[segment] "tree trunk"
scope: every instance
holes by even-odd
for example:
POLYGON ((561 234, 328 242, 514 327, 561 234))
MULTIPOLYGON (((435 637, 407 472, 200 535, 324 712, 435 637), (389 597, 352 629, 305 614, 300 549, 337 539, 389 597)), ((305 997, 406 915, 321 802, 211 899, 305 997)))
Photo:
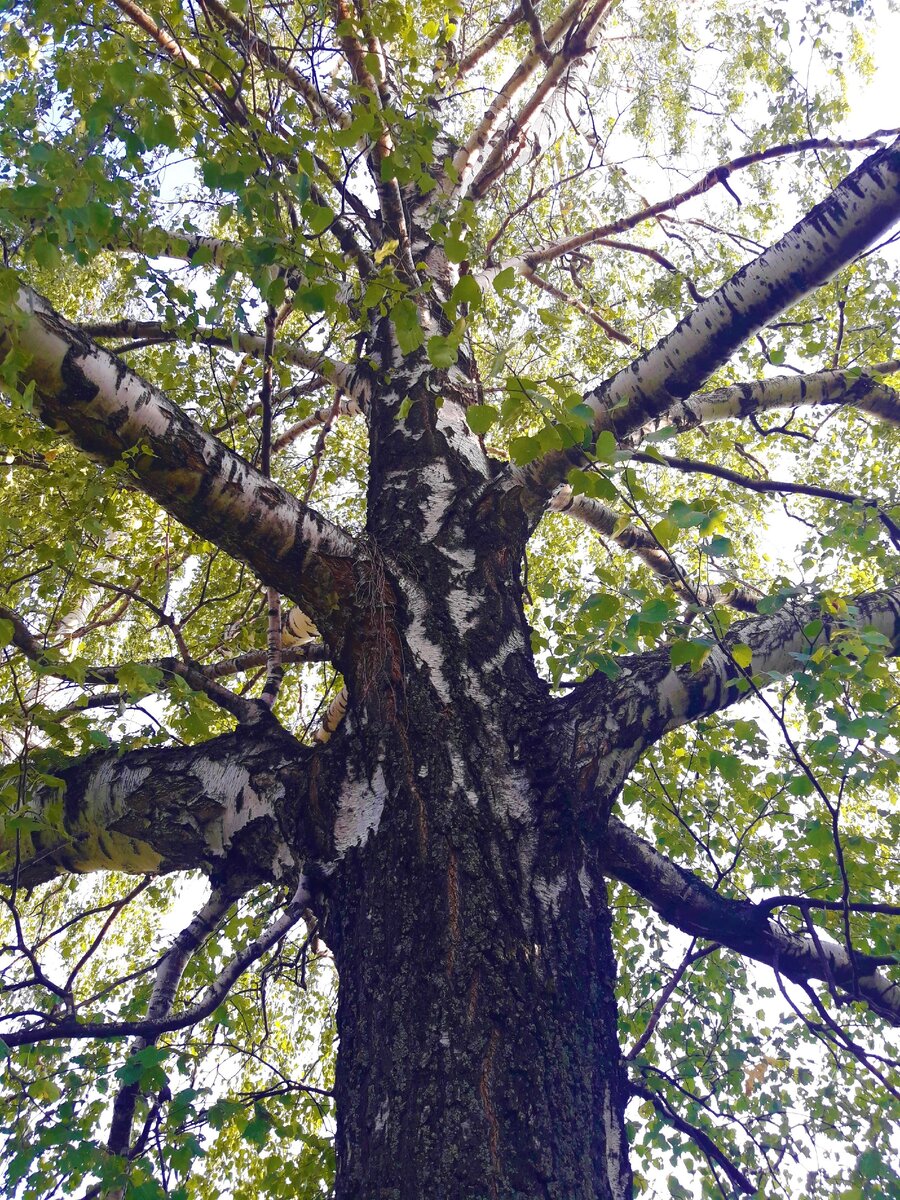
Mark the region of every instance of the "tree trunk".
POLYGON ((605 885, 592 849, 609 808, 575 779, 575 735, 535 673, 513 556, 493 547, 460 563, 437 530, 429 547, 419 545, 415 575, 387 566, 379 606, 356 647, 351 709, 338 737, 347 765, 334 827, 335 866, 322 875, 325 935, 335 954, 341 981, 338 1020, 337 1112, 337 1200, 418 1200, 423 1197, 582 1200, 629 1196, 631 1189, 623 1116, 626 1091, 616 1032, 615 970, 605 885))

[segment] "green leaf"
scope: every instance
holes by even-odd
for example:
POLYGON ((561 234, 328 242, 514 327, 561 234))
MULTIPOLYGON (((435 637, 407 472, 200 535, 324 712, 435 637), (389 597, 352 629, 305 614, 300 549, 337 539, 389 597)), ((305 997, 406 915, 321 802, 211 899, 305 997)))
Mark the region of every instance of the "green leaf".
POLYGON ((469 248, 467 244, 457 236, 453 235, 448 235, 444 241, 444 250, 450 262, 456 264, 460 263, 467 259, 469 255, 469 248))
POLYGON ((466 274, 461 276, 451 292, 447 305, 451 318, 455 313, 457 307, 462 304, 467 304, 473 308, 477 308, 481 305, 482 297, 481 290, 473 275, 466 274))
POLYGON ((516 270, 510 266, 500 271, 493 279, 493 287, 496 292, 500 294, 514 286, 516 279, 516 270))
POLYGON ((696 672, 702 666, 709 654, 712 647, 709 641, 701 639, 691 641, 681 640, 674 642, 670 647, 670 660, 673 667, 677 667, 689 664, 691 672, 696 672))
POLYGON ((399 240, 394 239, 384 241, 376 250, 373 257, 376 264, 379 265, 387 258, 393 255, 399 247, 399 240))
POLYGON ((601 622, 607 622, 615 616, 621 607, 621 600, 614 595, 607 593, 594 593, 582 605, 582 611, 590 613, 593 618, 601 622))
POLYGON ((599 461, 610 462, 614 461, 618 447, 614 434, 608 430, 603 430, 597 437, 594 447, 594 455, 599 461))
POLYGON ((334 212, 329 208, 316 205, 308 201, 303 208, 304 214, 311 231, 315 235, 320 235, 326 231, 334 221, 334 212))
POLYGON ((483 404, 469 405, 466 411, 466 419, 470 429, 477 434, 484 435, 499 418, 499 411, 491 405, 483 404))
POLYGON ((436 335, 429 338, 427 342, 427 350, 428 358, 435 367, 444 368, 451 366, 458 360, 458 342, 453 338, 436 335))
POLYGON ((424 344, 425 335, 420 323, 418 309, 412 300, 405 298, 397 302, 390 311, 401 353, 408 354, 413 352, 424 344))
POLYGON ((536 437, 529 435, 512 437, 509 444, 509 453, 511 461, 516 465, 523 466, 533 461, 542 454, 540 442, 536 437))

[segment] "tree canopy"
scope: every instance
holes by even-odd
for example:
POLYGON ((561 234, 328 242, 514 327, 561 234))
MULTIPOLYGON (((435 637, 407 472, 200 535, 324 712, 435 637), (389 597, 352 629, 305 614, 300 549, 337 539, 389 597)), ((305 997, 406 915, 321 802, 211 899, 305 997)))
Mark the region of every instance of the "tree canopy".
MULTIPOLYGON (((433 742, 484 713, 540 690, 546 743, 568 758, 521 768, 537 793, 579 795, 572 824, 589 851, 570 868, 587 904, 596 879, 609 879, 622 1076, 636 1194, 840 1198, 897 1193, 899 1104, 900 934, 898 374, 900 129, 855 129, 848 94, 872 69, 873 9, 862 0, 812 6, 585 0, 336 0, 330 4, 37 0, 4 8, 0 78, 0 528, 5 549, 0 575, 0 1134, 10 1197, 313 1197, 335 1194, 337 952, 351 956, 344 890, 374 886, 362 862, 396 796, 384 748, 368 750, 364 804, 341 746, 379 720, 404 736, 388 693, 425 678, 434 700, 433 742), (517 645, 513 595, 531 645, 517 645)), ((493 969, 476 917, 459 918, 455 820, 447 816, 447 975, 467 953, 493 969)), ((421 856, 444 829, 414 746, 397 793, 417 797, 421 856)), ((492 1108, 493 1031, 479 1060, 490 1161, 498 1163, 515 1119, 492 1108)), ((523 828, 511 756, 489 792, 523 828)), ((531 892, 554 921, 571 890, 547 871, 531 892)), ((538 861, 565 825, 552 803, 534 823, 538 861)), ((629 1195, 625 1164, 615 1180, 580 1195, 629 1195)))

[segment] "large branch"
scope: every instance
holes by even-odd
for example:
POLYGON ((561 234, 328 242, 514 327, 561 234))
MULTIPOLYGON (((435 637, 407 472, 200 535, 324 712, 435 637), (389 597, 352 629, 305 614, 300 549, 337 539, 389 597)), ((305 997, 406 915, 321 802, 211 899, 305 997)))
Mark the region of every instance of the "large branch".
POLYGON ((122 462, 137 485, 188 528, 250 566, 266 584, 278 588, 312 615, 325 635, 340 636, 340 615, 334 603, 351 590, 353 544, 350 538, 202 429, 162 393, 127 367, 125 363, 87 338, 30 288, 21 288, 16 306, 0 315, 0 356, 14 350, 20 389, 32 384, 42 420, 68 435, 77 447, 107 463, 122 462))
POLYGON ((664 414, 642 429, 643 433, 664 423, 679 432, 722 420, 747 418, 776 409, 848 406, 892 424, 900 424, 900 394, 880 381, 880 377, 900 371, 900 361, 893 360, 860 371, 836 370, 776 377, 738 384, 692 395, 671 405, 664 414))
POLYGON ((772 918, 770 905, 723 897, 691 872, 675 864, 613 816, 610 820, 602 860, 605 873, 626 884, 647 900, 666 921, 690 935, 709 939, 739 953, 773 967, 777 972, 796 981, 819 980, 835 984, 852 997, 865 1001, 872 1010, 895 1025, 900 1025, 900 983, 890 981, 878 972, 878 961, 862 953, 855 953, 852 960, 845 947, 819 932, 815 938, 808 933, 790 932, 772 918))
POLYGON ((819 601, 788 602, 777 612, 735 623, 724 637, 717 637, 710 626, 703 641, 695 640, 697 670, 689 662, 674 668, 669 645, 618 661, 619 673, 613 680, 599 669, 564 702, 578 731, 579 758, 584 775, 606 794, 614 796, 644 751, 672 729, 723 709, 786 676, 799 673, 817 647, 839 638, 842 632, 872 629, 885 639, 886 654, 900 656, 900 585, 853 599, 845 605, 835 601, 827 607, 819 601))
POLYGON ((28 888, 62 874, 110 870, 144 875, 199 868, 215 878, 245 878, 250 883, 292 874, 296 859, 282 832, 283 821, 294 822, 299 790, 304 786, 303 766, 310 753, 263 713, 255 723, 196 747, 136 749, 122 754, 115 750, 96 754, 57 772, 62 783, 34 787, 21 810, 6 814, 6 827, 0 826, 0 879, 28 888))
MULTIPOLYGON (((655 347, 585 395, 584 402, 592 410, 594 435, 610 429, 620 441, 657 420, 665 421, 753 333, 840 270, 900 219, 900 139, 871 156, 779 241, 746 266, 701 304, 655 347)), ((523 469, 510 472, 507 485, 524 488, 526 503, 530 494, 535 513, 582 455, 575 450, 554 452, 523 469)))

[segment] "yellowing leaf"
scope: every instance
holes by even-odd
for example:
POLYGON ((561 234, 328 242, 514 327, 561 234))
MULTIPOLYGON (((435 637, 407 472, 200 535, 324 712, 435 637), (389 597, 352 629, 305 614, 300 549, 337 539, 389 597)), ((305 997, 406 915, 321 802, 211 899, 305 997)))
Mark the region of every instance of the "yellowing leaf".
POLYGON ((752 651, 750 647, 745 644, 739 643, 734 646, 731 651, 733 660, 742 668, 749 668, 752 661, 752 651))
POLYGON ((385 242, 374 251, 374 261, 379 266, 386 258, 394 253, 399 248, 399 242, 396 238, 385 242))

